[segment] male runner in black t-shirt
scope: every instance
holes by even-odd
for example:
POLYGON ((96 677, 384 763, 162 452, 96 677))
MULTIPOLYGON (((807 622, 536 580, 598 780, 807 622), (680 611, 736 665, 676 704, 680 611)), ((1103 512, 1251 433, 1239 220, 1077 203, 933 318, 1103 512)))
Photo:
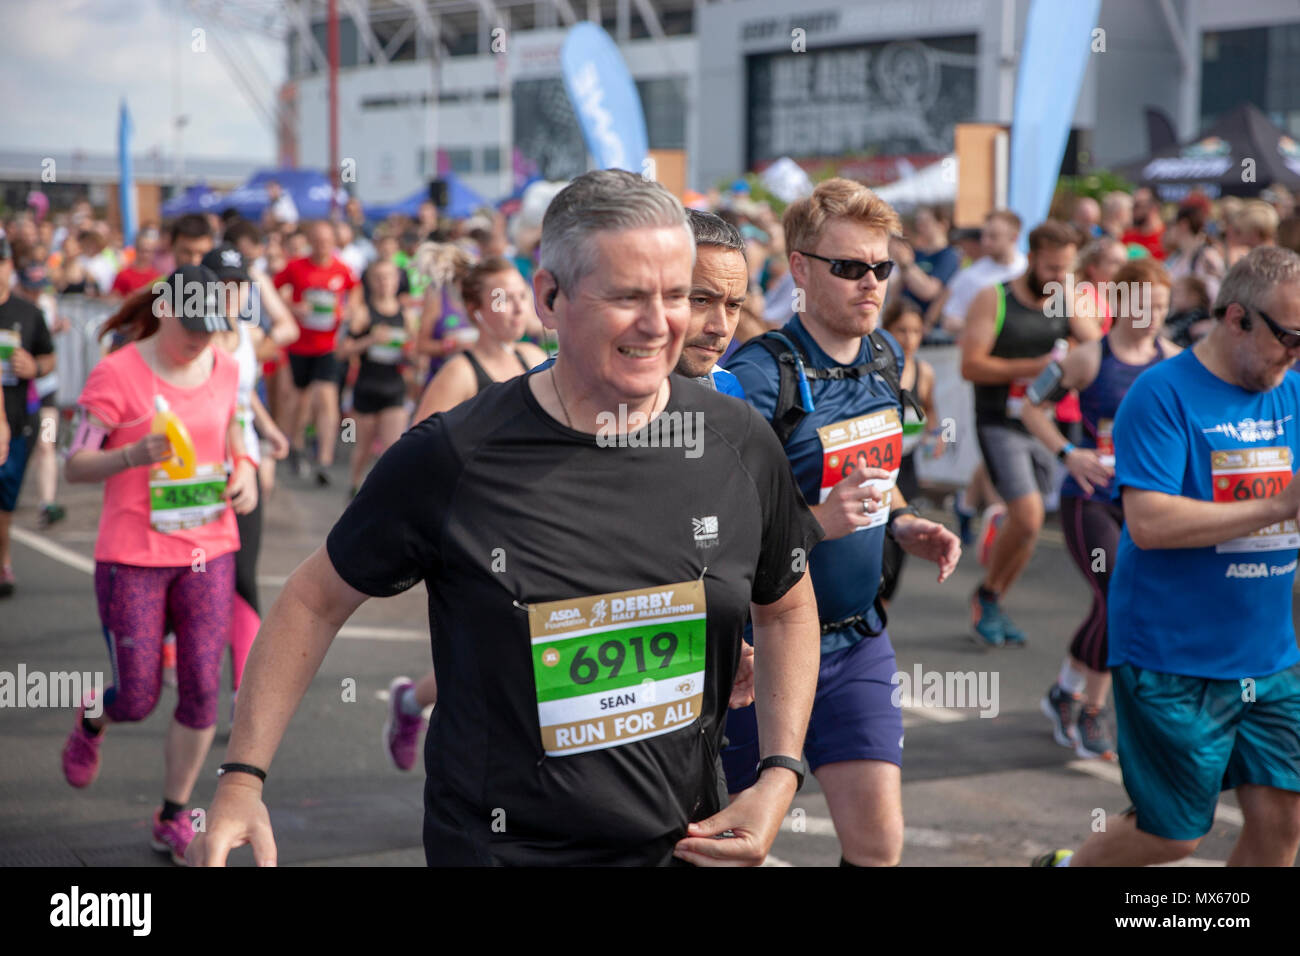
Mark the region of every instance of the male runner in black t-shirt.
POLYGON ((10 526, 29 457, 37 437, 33 428, 37 418, 28 412, 30 382, 53 371, 55 363, 54 348, 48 327, 36 305, 11 294, 10 288, 13 274, 13 255, 9 240, 0 233, 0 386, 3 392, 4 414, 7 424, 8 440, 0 449, 0 599, 14 593, 15 581, 10 559, 10 526))
POLYGON ((542 318, 560 336, 561 356, 553 367, 492 386, 475 398, 414 427, 381 459, 325 544, 294 573, 264 623, 246 671, 227 759, 240 765, 223 776, 191 862, 222 864, 230 848, 251 841, 258 862, 274 861, 275 850, 259 781, 301 696, 341 623, 369 596, 388 596, 426 582, 440 699, 427 737, 424 844, 430 865, 761 863, 801 779, 800 750, 817 674, 818 625, 805 556, 821 537, 771 429, 750 407, 671 373, 678 359, 688 322, 693 248, 683 209, 662 187, 629 173, 602 170, 576 179, 548 208, 534 289, 542 318), (755 699, 763 720, 758 783, 728 806, 719 784, 718 751, 747 613, 756 634, 755 699))

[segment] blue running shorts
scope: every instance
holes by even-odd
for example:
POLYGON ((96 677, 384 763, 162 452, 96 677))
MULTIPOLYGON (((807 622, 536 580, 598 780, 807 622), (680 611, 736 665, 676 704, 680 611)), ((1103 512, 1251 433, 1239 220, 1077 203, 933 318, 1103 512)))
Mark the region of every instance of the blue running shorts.
MULTIPOLYGON (((903 739, 902 710, 893 703, 896 656, 886 631, 876 637, 865 637, 858 643, 822 656, 818 684, 803 753, 812 772, 825 764, 853 760, 882 760, 901 766, 903 739)), ((756 770, 760 757, 755 708, 751 706, 729 711, 725 731, 728 744, 721 755, 727 778, 728 793, 736 793, 751 786, 757 779, 756 770)))
POLYGON ((1117 746, 1124 784, 1137 814, 1137 829, 1170 840, 1195 840, 1211 830, 1219 793, 1243 784, 1258 784, 1300 793, 1300 664, 1268 676, 1242 680, 1208 679, 1161 673, 1126 664, 1112 667, 1118 733, 1117 746))

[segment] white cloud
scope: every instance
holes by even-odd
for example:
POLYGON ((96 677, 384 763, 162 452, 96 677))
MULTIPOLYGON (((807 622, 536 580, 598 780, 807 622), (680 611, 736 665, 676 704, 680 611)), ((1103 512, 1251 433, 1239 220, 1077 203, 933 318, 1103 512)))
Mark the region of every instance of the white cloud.
MULTIPOLYGON (((180 112, 189 118, 183 134, 183 151, 190 157, 234 157, 269 162, 275 158, 275 140, 270 128, 244 98, 217 52, 210 32, 204 54, 191 51, 191 30, 212 25, 200 23, 183 0, 3 0, 0 15, 0 87, 7 92, 3 142, 11 149, 83 150, 99 154, 115 151, 118 102, 125 96, 135 124, 137 153, 158 147, 169 154, 173 146, 175 78, 179 73, 180 112)), ((264 35, 240 34, 272 85, 252 81, 268 104, 273 106, 276 87, 284 78, 283 44, 264 35)))

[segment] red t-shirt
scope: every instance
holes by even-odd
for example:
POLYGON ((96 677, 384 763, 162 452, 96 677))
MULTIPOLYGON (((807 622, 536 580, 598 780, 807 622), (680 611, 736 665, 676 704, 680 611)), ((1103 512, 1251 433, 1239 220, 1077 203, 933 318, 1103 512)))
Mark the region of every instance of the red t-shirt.
POLYGON ((127 296, 161 277, 161 273, 153 269, 137 269, 133 266, 128 266, 120 271, 113 282, 112 291, 120 296, 127 296))
POLYGON ((1132 228, 1123 233, 1121 240, 1124 245, 1135 244, 1144 247, 1154 259, 1164 261, 1166 254, 1162 240, 1164 228, 1163 222, 1158 230, 1151 233, 1145 233, 1132 228))
POLYGON ((332 352, 335 347, 336 332, 343 318, 343 308, 348 292, 358 284, 348 267, 335 256, 326 266, 319 266, 308 257, 290 260, 273 281, 277 287, 292 287, 292 303, 307 302, 310 306, 306 319, 295 316, 301 329, 300 337, 286 348, 292 354, 315 356, 332 352))

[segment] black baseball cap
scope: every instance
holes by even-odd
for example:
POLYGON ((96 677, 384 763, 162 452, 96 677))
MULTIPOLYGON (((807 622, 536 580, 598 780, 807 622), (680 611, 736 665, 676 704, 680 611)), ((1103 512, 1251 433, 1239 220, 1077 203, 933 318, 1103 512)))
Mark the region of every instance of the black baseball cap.
POLYGON ((224 307, 226 291, 223 281, 214 271, 202 265, 181 265, 170 274, 154 282, 155 310, 159 307, 160 301, 165 302, 169 311, 178 318, 182 326, 190 331, 207 332, 233 331, 235 326, 225 313, 224 307))
POLYGON ((250 281, 250 276, 244 258, 237 248, 229 244, 224 244, 208 252, 202 259, 201 264, 215 273, 222 280, 250 281))

